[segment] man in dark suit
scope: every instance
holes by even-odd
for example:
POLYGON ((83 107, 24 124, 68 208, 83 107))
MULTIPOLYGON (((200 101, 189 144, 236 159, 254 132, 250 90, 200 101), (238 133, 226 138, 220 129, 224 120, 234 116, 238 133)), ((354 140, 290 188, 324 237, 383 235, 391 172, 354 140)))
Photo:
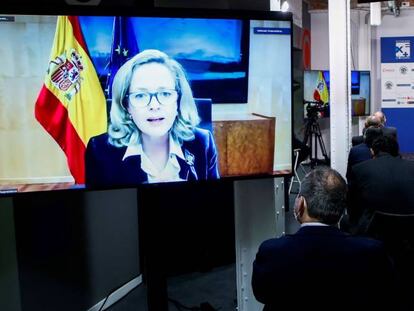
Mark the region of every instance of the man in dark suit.
POLYGON ((377 117, 380 120, 384 135, 389 136, 393 138, 397 141, 398 141, 397 136, 397 129, 394 127, 390 127, 386 126, 386 118, 385 114, 381 111, 376 111, 373 116, 377 117))
POLYGON ((388 136, 383 135, 375 139, 372 145, 373 159, 356 165, 352 168, 349 186, 349 203, 348 212, 351 222, 356 225, 356 229, 355 233, 364 233, 375 210, 393 213, 414 213, 414 162, 405 160, 399 156, 398 145, 396 140, 388 136))
POLYGON ((364 134, 364 142, 355 146, 351 147, 348 158, 346 177, 349 183, 352 166, 353 167, 356 164, 372 159, 372 154, 370 149, 375 138, 382 135, 382 129, 376 127, 370 126, 372 127, 367 128, 364 134))
POLYGON ((294 215, 301 224, 300 230, 295 234, 262 242, 253 265, 252 287, 256 299, 266 305, 263 310, 283 310, 282 306, 288 304, 292 310, 374 310, 382 308, 396 310, 390 307, 394 294, 393 268, 381 242, 371 239, 351 236, 340 231, 336 226, 346 206, 346 197, 347 187, 344 179, 335 171, 329 168, 317 168, 309 173, 302 182, 301 190, 295 202, 294 215))
POLYGON ((370 116, 366 119, 362 133, 362 135, 352 137, 352 146, 356 146, 363 143, 364 141, 364 137, 365 131, 369 128, 373 128, 373 127, 377 128, 381 127, 381 120, 376 116, 370 116))

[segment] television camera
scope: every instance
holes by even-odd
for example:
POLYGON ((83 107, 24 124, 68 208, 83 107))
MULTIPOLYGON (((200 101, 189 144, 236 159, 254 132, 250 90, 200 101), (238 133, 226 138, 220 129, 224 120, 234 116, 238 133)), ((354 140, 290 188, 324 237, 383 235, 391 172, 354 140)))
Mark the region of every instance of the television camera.
POLYGON ((319 118, 319 114, 324 112, 326 109, 325 105, 323 102, 319 101, 304 101, 304 102, 306 109, 306 116, 308 119, 312 119, 315 118, 315 119, 319 118))

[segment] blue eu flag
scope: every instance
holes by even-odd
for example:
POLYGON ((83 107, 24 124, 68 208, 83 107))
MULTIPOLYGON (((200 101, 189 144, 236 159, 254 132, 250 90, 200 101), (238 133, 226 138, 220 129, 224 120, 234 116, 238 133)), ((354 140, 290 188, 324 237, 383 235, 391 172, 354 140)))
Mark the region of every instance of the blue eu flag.
POLYGON ((134 32, 132 23, 129 17, 121 17, 117 16, 114 18, 113 31, 113 35, 112 46, 109 64, 108 65, 109 69, 105 91, 107 98, 111 98, 112 94, 112 85, 113 79, 119 68, 128 60, 137 54, 139 51, 134 32))

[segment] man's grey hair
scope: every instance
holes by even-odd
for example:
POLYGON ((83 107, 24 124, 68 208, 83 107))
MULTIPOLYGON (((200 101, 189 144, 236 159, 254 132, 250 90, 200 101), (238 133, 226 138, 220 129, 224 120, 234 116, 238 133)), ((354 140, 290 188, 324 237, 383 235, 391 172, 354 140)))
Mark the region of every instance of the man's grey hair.
POLYGON ((365 122, 365 128, 374 127, 380 127, 382 124, 380 117, 373 115, 372 116, 368 116, 365 122))
POLYGON ((383 131, 382 128, 372 127, 368 127, 370 128, 367 128, 363 135, 364 143, 370 148, 371 148, 374 140, 378 137, 383 135, 383 131))
POLYGON ((347 186, 343 177, 336 171, 328 167, 318 167, 306 175, 301 185, 301 190, 299 194, 305 198, 307 205, 307 209, 309 216, 318 220, 323 223, 332 225, 337 224, 346 208, 347 202, 347 186))
POLYGON ((380 121, 382 126, 386 125, 385 124, 386 120, 385 114, 381 111, 375 111, 373 115, 378 118, 379 118, 380 121))

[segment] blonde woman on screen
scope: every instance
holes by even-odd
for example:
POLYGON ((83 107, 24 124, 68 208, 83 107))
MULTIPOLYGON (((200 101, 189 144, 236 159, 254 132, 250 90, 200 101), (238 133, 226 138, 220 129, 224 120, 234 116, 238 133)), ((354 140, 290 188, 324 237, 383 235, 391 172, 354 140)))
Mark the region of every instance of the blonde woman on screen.
POLYGON ((217 163, 217 151, 211 132, 197 127, 199 118, 190 86, 182 66, 163 52, 156 50, 145 50, 129 60, 119 69, 114 78, 112 89, 112 103, 110 113, 110 121, 107 133, 91 138, 88 144, 86 154, 86 187, 104 187, 134 185, 141 183, 146 183, 209 179, 219 179, 217 163))

